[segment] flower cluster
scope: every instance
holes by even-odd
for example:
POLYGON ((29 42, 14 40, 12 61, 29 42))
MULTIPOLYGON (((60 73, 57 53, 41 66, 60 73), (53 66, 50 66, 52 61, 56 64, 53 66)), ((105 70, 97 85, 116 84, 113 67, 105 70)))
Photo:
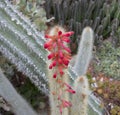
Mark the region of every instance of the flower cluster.
POLYGON ((67 108, 72 106, 71 102, 70 102, 67 100, 63 99, 64 96, 63 96, 65 92, 70 92, 68 93, 74 94, 75 92, 71 87, 70 85, 66 83, 61 79, 64 74, 64 70, 68 67, 69 62, 71 58, 71 50, 68 48, 67 43, 70 43, 70 41, 69 37, 73 34, 75 33, 73 31, 67 32, 63 32, 65 31, 58 27, 56 27, 53 32, 52 34, 46 35, 45 34, 45 39, 46 37, 47 41, 44 45, 44 48, 48 50, 49 50, 50 54, 48 56, 48 60, 51 60, 52 63, 49 65, 49 69, 52 69, 54 73, 53 76, 53 78, 55 78, 57 83, 59 86, 60 87, 58 93, 56 94, 56 92, 52 91, 52 93, 53 95, 57 95, 57 99, 59 102, 59 106, 58 104, 59 110, 61 114, 62 115, 62 110, 63 108, 67 108))
POLYGON ((68 32, 64 33, 58 29, 56 33, 56 35, 51 35, 53 36, 47 35, 45 35, 45 38, 48 39, 48 43, 47 41, 44 45, 44 48, 47 49, 51 52, 48 56, 48 59, 51 60, 52 60, 52 62, 49 66, 49 69, 53 69, 55 67, 59 68, 55 70, 53 77, 56 78, 58 73, 59 74, 60 74, 61 77, 64 73, 63 69, 64 71, 65 67, 66 69, 69 63, 70 58, 71 60, 71 50, 67 47, 65 43, 69 43, 70 41, 69 37, 75 32, 70 31, 72 32, 68 32))

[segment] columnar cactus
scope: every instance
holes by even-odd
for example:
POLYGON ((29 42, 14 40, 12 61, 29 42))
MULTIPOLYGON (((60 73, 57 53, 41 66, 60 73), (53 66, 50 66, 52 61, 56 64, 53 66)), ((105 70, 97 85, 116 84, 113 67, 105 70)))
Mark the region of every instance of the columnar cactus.
POLYGON ((86 28, 86 31, 83 31, 81 39, 78 50, 78 53, 75 65, 74 64, 74 69, 77 73, 79 76, 87 74, 86 73, 87 69, 89 65, 89 63, 91 59, 93 47, 93 35, 94 37, 93 32, 90 28, 86 28))
POLYGON ((73 95, 72 100, 73 104, 75 104, 71 110, 71 115, 73 114, 76 115, 87 115, 88 109, 88 96, 90 91, 89 88, 87 77, 85 75, 87 71, 87 69, 91 59, 93 46, 93 37, 94 39, 93 30, 89 27, 87 27, 83 30, 81 40, 79 45, 78 52, 75 64, 73 68, 75 72, 76 72, 79 77, 77 77, 74 83, 74 85, 76 93, 77 94, 73 95))
POLYGON ((71 57, 70 52, 71 52, 69 48, 66 45, 68 44, 65 44, 70 42, 69 36, 70 36, 74 33, 72 32, 65 32, 63 28, 58 26, 55 26, 54 28, 50 30, 49 34, 45 36, 48 41, 48 42, 44 44, 44 47, 48 49, 50 52, 49 56, 48 54, 48 59, 51 59, 52 61, 53 62, 49 65, 48 69, 52 69, 53 70, 48 70, 49 81, 50 91, 51 110, 51 114, 54 115, 58 114, 59 113, 58 110, 60 111, 60 114, 64 115, 68 115, 68 109, 63 109, 71 106, 71 102, 69 100, 69 94, 67 93, 72 93, 74 94, 75 92, 69 85, 68 83, 69 77, 66 72, 68 72, 64 69, 66 69, 69 63, 69 61, 71 57), (53 78, 55 79, 52 79, 53 78))

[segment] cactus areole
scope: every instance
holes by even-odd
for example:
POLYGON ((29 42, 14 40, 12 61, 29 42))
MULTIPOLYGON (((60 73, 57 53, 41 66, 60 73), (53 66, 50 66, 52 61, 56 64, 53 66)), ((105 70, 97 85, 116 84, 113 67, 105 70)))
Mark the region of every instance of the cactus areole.
POLYGON ((56 92, 52 91, 53 95, 56 95, 59 102, 59 103, 58 107, 61 114, 62 115, 62 109, 67 108, 72 106, 71 102, 68 101, 62 98, 62 94, 66 92, 68 92, 72 94, 76 93, 75 92, 69 84, 64 82, 64 81, 60 78, 65 77, 64 74, 65 69, 67 69, 69 62, 71 58, 71 51, 68 46, 67 43, 70 43, 70 36, 74 34, 74 32, 73 31, 67 32, 64 31, 64 29, 58 26, 55 26, 51 31, 50 29, 50 33, 47 35, 45 35, 45 37, 47 40, 48 41, 44 44, 44 48, 48 50, 50 52, 48 56, 48 60, 51 60, 51 64, 49 66, 49 70, 50 68, 52 72, 53 70, 53 74, 54 73, 52 77, 55 78, 52 80, 55 80, 60 87, 64 88, 64 91, 62 90, 59 91, 59 94, 56 94, 56 92))

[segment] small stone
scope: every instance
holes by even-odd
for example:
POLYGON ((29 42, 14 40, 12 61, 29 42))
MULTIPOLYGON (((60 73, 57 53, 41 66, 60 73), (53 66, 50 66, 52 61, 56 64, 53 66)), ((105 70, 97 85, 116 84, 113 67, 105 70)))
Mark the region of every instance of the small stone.
POLYGON ((97 91, 100 95, 101 93, 102 95, 103 91, 102 89, 98 89, 97 91))

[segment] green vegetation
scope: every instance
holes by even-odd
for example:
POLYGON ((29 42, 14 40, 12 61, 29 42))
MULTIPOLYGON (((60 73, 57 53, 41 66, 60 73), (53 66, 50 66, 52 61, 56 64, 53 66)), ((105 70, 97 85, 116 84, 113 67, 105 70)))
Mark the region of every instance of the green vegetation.
POLYGON ((116 49, 110 41, 106 41, 97 49, 96 56, 98 62, 95 64, 95 70, 98 72, 102 72, 106 74, 108 76, 116 79, 120 79, 120 47, 116 47, 116 49))
POLYGON ((43 31, 41 30, 45 30, 46 26, 45 27, 46 18, 46 14, 44 9, 43 8, 44 0, 26 0, 28 1, 24 0, 20 0, 16 1, 18 0, 13 0, 12 3, 13 4, 15 5, 17 9, 21 12, 28 18, 29 18, 29 20, 33 23, 34 23, 38 30, 43 31))

